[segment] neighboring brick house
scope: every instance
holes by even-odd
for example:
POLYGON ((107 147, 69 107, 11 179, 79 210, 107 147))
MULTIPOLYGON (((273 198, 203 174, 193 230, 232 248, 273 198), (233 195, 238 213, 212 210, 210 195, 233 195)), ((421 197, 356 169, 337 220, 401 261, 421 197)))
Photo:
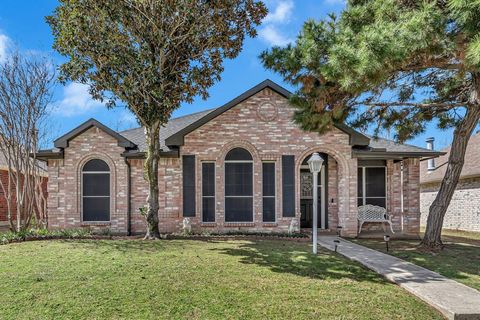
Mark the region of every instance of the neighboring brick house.
MULTIPOLYGON (((327 229, 334 230, 340 224, 344 236, 357 236, 357 206, 364 203, 384 206, 393 216, 394 229, 408 235, 416 235, 419 231, 419 164, 422 157, 438 156, 437 152, 413 146, 396 144, 384 139, 374 140, 344 125, 338 125, 326 134, 302 131, 292 120, 294 109, 288 102, 289 92, 268 79, 219 108, 205 111, 170 120, 160 131, 162 152, 159 169, 160 197, 159 219, 161 232, 180 232, 184 217, 190 217, 194 231, 222 232, 235 230, 275 232, 286 232, 293 220, 299 228, 312 228, 312 177, 305 164, 312 153, 319 151, 325 162, 319 181, 320 215, 327 229)), ((38 158, 48 161, 49 183, 49 225, 53 228, 75 228, 80 227, 109 228, 111 232, 123 234, 144 232, 145 225, 138 209, 145 205, 148 187, 143 177, 143 165, 145 154, 145 136, 142 127, 117 133, 92 118, 55 141, 55 149, 38 152, 38 158)))
MULTIPOLYGON (((8 209, 7 198, 6 198, 2 188, 0 186, 0 231, 6 230, 9 228, 8 215, 8 209)), ((0 155, 0 179, 6 189, 8 185, 8 165, 6 160, 2 153, 0 155)), ((42 188, 44 191, 45 197, 47 197, 47 172, 45 164, 40 161, 38 163, 42 171, 41 175, 45 177, 42 183, 42 188)), ((16 218, 16 207, 15 203, 16 201, 16 197, 14 193, 12 197, 12 202, 13 206, 11 207, 13 220, 17 219, 16 218)), ((12 182, 11 187, 13 191, 15 187, 12 182)))
MULTIPOLYGON (((444 219, 443 228, 447 229, 471 231, 480 231, 480 133, 476 133, 471 137, 467 146, 464 165, 461 174, 460 179, 453 196, 444 219)), ((427 164, 424 160, 421 165, 421 225, 425 227, 430 206, 436 196, 445 173, 450 152, 450 146, 442 150, 445 154, 427 164)))

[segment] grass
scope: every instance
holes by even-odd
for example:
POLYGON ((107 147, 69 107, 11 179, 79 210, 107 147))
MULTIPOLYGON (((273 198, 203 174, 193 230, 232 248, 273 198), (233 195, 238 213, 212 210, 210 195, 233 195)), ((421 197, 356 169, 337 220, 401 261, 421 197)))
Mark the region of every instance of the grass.
POLYGON ((139 240, 58 240, 17 243, 0 246, 0 318, 11 319, 442 319, 439 313, 408 293, 355 263, 329 252, 320 251, 318 256, 311 255, 308 244, 286 241, 207 241, 179 240, 146 242, 139 240))
MULTIPOLYGON (((475 289, 480 290, 480 233, 448 230, 442 231, 442 237, 445 247, 441 252, 435 253, 427 252, 418 248, 419 241, 415 240, 391 240, 389 254, 393 255, 421 266, 439 273, 444 276, 462 283, 475 289)), ((381 240, 375 239, 359 239, 355 242, 386 253, 385 243, 381 240)))

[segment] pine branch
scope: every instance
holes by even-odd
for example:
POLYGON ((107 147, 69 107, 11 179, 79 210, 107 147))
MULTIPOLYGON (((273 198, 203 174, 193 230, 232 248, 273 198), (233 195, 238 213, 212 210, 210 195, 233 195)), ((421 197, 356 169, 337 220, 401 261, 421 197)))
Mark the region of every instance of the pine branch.
POLYGON ((357 102, 353 105, 359 105, 375 107, 408 107, 406 106, 429 109, 430 108, 441 108, 452 109, 458 107, 466 107, 468 104, 468 102, 439 102, 425 103, 403 102, 368 102, 362 101, 364 102, 357 102))

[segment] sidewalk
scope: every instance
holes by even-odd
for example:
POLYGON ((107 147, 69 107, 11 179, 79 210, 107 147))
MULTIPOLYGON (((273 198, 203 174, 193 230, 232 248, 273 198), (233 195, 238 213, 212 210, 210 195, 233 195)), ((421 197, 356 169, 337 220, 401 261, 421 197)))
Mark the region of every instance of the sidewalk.
MULTIPOLYGON (((341 238, 339 243, 337 252, 350 259, 358 262, 369 268, 408 291, 442 312, 449 319, 480 319, 480 292, 474 289, 442 276, 434 272, 400 259, 357 244, 352 243, 341 238)), ((339 238, 333 236, 319 236, 318 244, 330 250, 334 250, 334 240, 339 238)))

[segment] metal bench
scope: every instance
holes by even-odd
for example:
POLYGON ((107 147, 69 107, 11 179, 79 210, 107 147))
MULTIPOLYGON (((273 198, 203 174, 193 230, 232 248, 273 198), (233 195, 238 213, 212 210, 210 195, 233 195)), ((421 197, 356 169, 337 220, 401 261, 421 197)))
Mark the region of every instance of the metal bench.
POLYGON ((390 227, 391 232, 394 233, 392 226, 391 218, 388 214, 385 208, 379 206, 371 205, 364 205, 358 207, 358 214, 357 218, 359 223, 358 233, 360 233, 363 225, 366 222, 373 222, 384 223, 388 223, 390 227))

